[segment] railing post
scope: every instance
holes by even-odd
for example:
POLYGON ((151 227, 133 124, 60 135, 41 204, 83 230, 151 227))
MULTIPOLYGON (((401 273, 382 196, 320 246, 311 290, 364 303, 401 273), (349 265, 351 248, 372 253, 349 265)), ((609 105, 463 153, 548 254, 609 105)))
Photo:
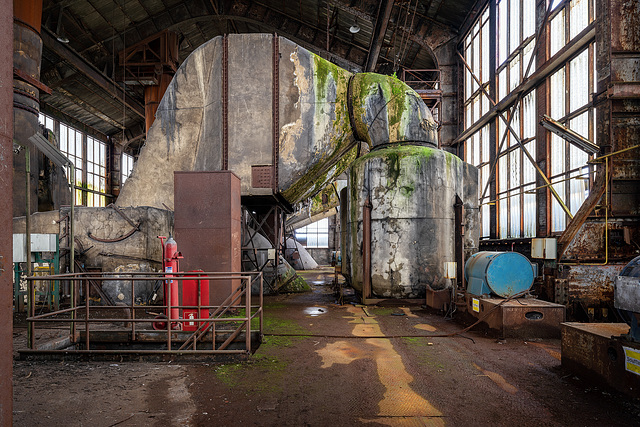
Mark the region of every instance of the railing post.
POLYGON ((251 324, 252 320, 251 311, 251 277, 246 275, 243 279, 245 286, 245 297, 246 307, 245 316, 247 320, 246 333, 245 342, 246 340, 246 350, 249 355, 251 351, 251 324))
POLYGON ((84 278, 84 282, 85 304, 85 349, 90 350, 89 315, 90 315, 89 310, 89 280, 86 278, 84 278))
POLYGON ((131 287, 131 317, 132 321, 131 323, 132 331, 132 335, 131 337, 132 341, 136 341, 136 333, 135 324, 136 326, 135 317, 135 283, 133 275, 132 274, 131 287))
POLYGON ((263 331, 263 313, 264 315, 263 306, 264 306, 263 301, 264 300, 263 295, 263 277, 262 272, 259 272, 259 279, 260 283, 259 290, 259 298, 260 306, 259 308, 260 312, 259 317, 260 339, 262 339, 263 331))
MULTIPOLYGON (((28 280, 28 316, 32 318, 35 314, 35 285, 33 280, 28 280)), ((29 348, 34 350, 35 346, 35 324, 33 320, 28 322, 28 334, 29 348)))
POLYGON ((167 350, 171 352, 171 320, 170 316, 171 310, 171 288, 173 280, 168 280, 167 283, 167 288, 166 286, 168 297, 166 295, 165 297, 167 305, 167 342, 167 350))

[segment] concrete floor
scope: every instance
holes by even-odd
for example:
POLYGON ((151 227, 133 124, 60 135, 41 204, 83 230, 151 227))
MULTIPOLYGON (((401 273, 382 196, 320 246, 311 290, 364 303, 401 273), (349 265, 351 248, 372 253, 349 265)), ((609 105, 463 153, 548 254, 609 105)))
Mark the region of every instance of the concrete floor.
MULTIPOLYGON (((418 305, 362 308, 351 304, 338 306, 327 282, 332 278, 328 269, 303 272, 313 288, 313 293, 265 297, 265 341, 249 362, 235 364, 116 363, 14 362, 14 425, 89 425, 93 426, 192 425, 328 426, 332 425, 447 426, 517 425, 522 426, 612 426, 639 425, 640 402, 611 391, 597 388, 560 368, 560 340, 498 340, 480 332, 471 332, 452 338, 431 338, 426 335, 452 332, 462 328, 459 324, 427 312, 418 305)), ((16 329, 14 339, 17 347, 24 344, 24 330, 16 329)))

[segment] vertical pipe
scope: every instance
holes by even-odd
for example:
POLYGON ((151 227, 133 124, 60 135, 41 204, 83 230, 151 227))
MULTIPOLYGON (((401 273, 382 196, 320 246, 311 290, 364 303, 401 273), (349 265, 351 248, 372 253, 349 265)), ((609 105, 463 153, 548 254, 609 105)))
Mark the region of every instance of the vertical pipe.
MULTIPOLYGON (((69 229, 68 231, 70 243, 69 245, 70 249, 69 273, 75 273, 75 257, 74 250, 75 252, 74 231, 74 207, 76 202, 75 179, 75 164, 70 164, 71 186, 71 200, 69 222, 69 229)), ((71 309, 75 308, 75 293, 76 282, 72 278, 71 282, 70 291, 71 309)), ((72 340, 75 342, 75 322, 72 322, 71 327, 72 340)), ((75 319, 75 311, 71 311, 71 319, 75 319)))
POLYGON ((29 147, 25 147, 26 175, 26 204, 25 227, 25 240, 26 268, 27 277, 31 277, 32 273, 31 258, 31 253, 30 249, 31 245, 30 220, 31 204, 31 191, 30 193, 31 183, 30 177, 31 169, 30 165, 31 159, 29 147))
POLYGON ((362 295, 363 303, 366 303, 366 299, 371 297, 372 293, 371 292, 371 217, 372 205, 368 196, 363 206, 363 293, 362 295))
POLYGON ((12 385, 13 371, 13 330, 12 307, 12 272, 11 265, 13 254, 12 222, 13 214, 13 174, 12 161, 8 160, 13 158, 13 90, 12 86, 13 76, 13 0, 0 0, 0 159, 6 159, 0 162, 0 193, 3 197, 5 207, 0 210, 0 343, 0 410, 0 426, 11 426, 13 421, 13 389, 12 385))
MULTIPOLYGON (((462 201, 459 196, 456 195, 456 200, 454 205, 455 219, 455 253, 456 267, 457 283, 461 289, 465 289, 464 278, 464 233, 464 206, 462 201)), ((454 285, 454 297, 453 301, 455 302, 456 285, 454 285)))

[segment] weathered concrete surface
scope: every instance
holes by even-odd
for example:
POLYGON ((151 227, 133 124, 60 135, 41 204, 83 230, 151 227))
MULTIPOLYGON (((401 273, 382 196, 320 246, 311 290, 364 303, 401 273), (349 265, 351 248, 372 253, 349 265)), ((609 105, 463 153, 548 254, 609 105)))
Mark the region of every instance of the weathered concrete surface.
POLYGON ((478 190, 479 182, 478 178, 479 172, 477 168, 468 163, 463 162, 463 193, 461 197, 464 207, 464 252, 465 260, 475 253, 479 250, 480 230, 481 226, 480 222, 478 190))
POLYGON ((350 96, 353 107, 354 126, 359 140, 365 141, 372 147, 390 143, 417 141, 437 146, 437 125, 430 112, 418 94, 401 81, 392 77, 371 73, 362 73, 354 76, 350 84, 351 90, 350 96))
MULTIPOLYGON (((110 243, 100 242, 90 238, 89 234, 101 239, 118 239, 134 228, 112 208, 77 207, 75 211, 76 260, 82 263, 85 269, 95 269, 107 272, 157 271, 161 269, 162 249, 157 235, 170 235, 173 231, 173 213, 167 210, 148 207, 122 208, 123 213, 133 222, 139 224, 139 230, 121 241, 110 243)), ((31 215, 31 233, 54 233, 62 236, 66 234, 66 221, 57 222, 68 213, 68 208, 61 211, 50 211, 31 215)), ((130 292, 122 291, 124 285, 106 285, 102 288, 116 301, 130 302, 130 292), (124 299, 117 298, 122 292, 124 299)), ((153 286, 153 282, 141 283, 136 283, 136 297, 147 298, 153 286)), ((13 219, 13 233, 24 233, 25 217, 18 217, 13 219)), ((68 258, 64 256, 61 260, 61 273, 66 271, 68 258)), ((61 248, 69 247, 64 237, 60 244, 61 248)))
POLYGON ((285 258, 294 269, 299 270, 312 270, 318 267, 318 264, 306 248, 294 239, 290 237, 286 241, 285 258))
MULTIPOLYGON (((421 146, 394 146, 373 151, 355 162, 350 170, 349 218, 349 253, 351 265, 350 273, 353 287, 362 290, 362 224, 364 202, 369 197, 373 205, 371 216, 371 236, 372 289, 375 296, 387 298, 413 298, 424 297, 427 284, 434 289, 443 289, 451 286, 450 279, 443 278, 444 262, 455 261, 454 244, 455 196, 465 197, 463 163, 458 157, 437 149, 421 146)), ((470 183, 476 190, 471 192, 475 197, 477 193, 477 182, 470 183)), ((469 177, 473 181, 474 174, 470 172, 469 177)), ((471 215, 478 211, 468 210, 471 215)))
MULTIPOLYGON (((222 102, 222 38, 218 37, 201 46, 186 59, 176 74, 160 104, 156 118, 132 175, 123 187, 117 202, 121 206, 173 206, 173 182, 171 172, 177 170, 219 170, 223 167, 222 102)), ((279 38, 279 173, 279 190, 291 204, 296 202, 317 185, 321 188, 349 164, 336 168, 336 164, 348 152, 355 159, 354 142, 351 134, 346 104, 346 92, 349 73, 283 38, 279 38)), ((272 78, 272 35, 260 34, 228 35, 228 85, 229 95, 228 106, 229 168, 242 178, 242 195, 272 194, 272 189, 252 187, 251 170, 252 165, 272 166, 272 78)))
MULTIPOLYGON (((405 84, 393 77, 370 74, 357 75, 349 85, 352 74, 283 38, 278 38, 278 95, 277 99, 278 119, 276 133, 278 138, 277 191, 292 205, 321 191, 349 166, 357 157, 358 149, 352 129, 357 128, 363 139, 371 145, 403 141, 421 141, 436 144, 436 125, 417 94, 405 84), (350 107, 353 111, 354 124, 350 118, 350 107)), ((201 46, 184 61, 164 95, 142 151, 131 176, 123 187, 117 201, 118 206, 173 206, 173 171, 202 171, 222 169, 224 156, 223 131, 223 39, 218 37, 201 46)), ((252 166, 273 167, 274 151, 273 57, 274 37, 266 34, 228 35, 228 167, 242 179, 242 196, 273 195, 274 188, 252 182, 252 166)))

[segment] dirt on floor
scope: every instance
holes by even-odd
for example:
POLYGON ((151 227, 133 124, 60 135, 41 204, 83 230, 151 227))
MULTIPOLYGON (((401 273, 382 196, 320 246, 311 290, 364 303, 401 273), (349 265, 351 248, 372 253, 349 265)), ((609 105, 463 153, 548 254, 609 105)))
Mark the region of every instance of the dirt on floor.
MULTIPOLYGON (((637 425, 640 418, 640 402, 615 392, 596 387, 560 368, 560 340, 501 340, 481 332, 470 332, 450 338, 428 337, 462 330, 462 325, 416 305, 363 307, 356 304, 352 293, 346 292, 344 305, 339 305, 329 284, 333 277, 327 268, 302 273, 312 286, 312 292, 265 297, 265 337, 263 343, 249 361, 241 363, 199 364, 132 362, 37 362, 16 360, 14 364, 14 424, 21 426, 71 425, 76 426, 161 426, 190 425, 329 426, 333 425, 446 426, 616 426, 637 425)), ((14 332, 14 344, 17 349, 26 347, 26 331, 18 326, 14 332)), ((59 330, 46 332, 55 337, 59 330)))

